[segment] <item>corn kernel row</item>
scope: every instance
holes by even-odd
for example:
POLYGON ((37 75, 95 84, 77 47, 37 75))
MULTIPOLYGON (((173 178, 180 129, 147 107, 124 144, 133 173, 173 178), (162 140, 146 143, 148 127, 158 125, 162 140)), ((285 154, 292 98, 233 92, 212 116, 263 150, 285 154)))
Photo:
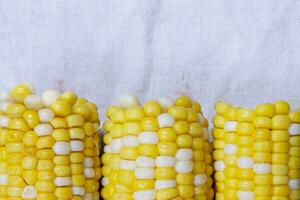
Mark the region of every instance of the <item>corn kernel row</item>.
POLYGON ((103 139, 105 144, 102 158, 103 168, 102 189, 101 194, 104 199, 114 200, 119 199, 129 200, 156 199, 162 200, 167 199, 213 199, 212 180, 210 176, 212 172, 210 152, 210 148, 208 140, 207 120, 202 116, 200 106, 197 102, 191 101, 188 97, 183 96, 174 101, 169 98, 160 98, 156 101, 148 101, 142 107, 137 98, 129 94, 125 94, 119 100, 120 106, 112 106, 108 108, 106 115, 108 119, 104 124, 104 128, 105 134, 103 139))
POLYGON ((0 198, 19 199, 99 199, 98 189, 99 187, 98 181, 101 176, 101 172, 99 156, 99 121, 97 111, 97 107, 92 103, 82 98, 78 98, 73 92, 65 92, 61 94, 54 90, 47 90, 40 96, 34 94, 34 88, 29 84, 21 84, 13 88, 9 93, 1 94, 0 107, 0 125, 1 151, 0 198))
POLYGON ((215 103, 216 114, 213 120, 215 127, 213 131, 214 143, 214 148, 216 191, 217 189, 216 199, 291 199, 299 199, 300 178, 300 162, 298 149, 300 141, 300 112, 291 112, 289 104, 283 101, 279 101, 272 104, 263 104, 259 105, 254 109, 237 108, 221 102, 215 103), (228 157, 227 154, 237 155, 237 157, 228 157), (224 171, 224 176, 221 172, 224 171))

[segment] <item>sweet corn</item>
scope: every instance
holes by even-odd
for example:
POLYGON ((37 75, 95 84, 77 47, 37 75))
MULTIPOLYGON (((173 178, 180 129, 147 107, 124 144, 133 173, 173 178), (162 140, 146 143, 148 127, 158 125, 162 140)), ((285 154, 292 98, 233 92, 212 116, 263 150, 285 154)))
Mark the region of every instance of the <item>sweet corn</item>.
POLYGON ((222 102, 217 102, 215 105, 216 114, 213 119, 214 126, 213 133, 214 150, 213 155, 215 161, 216 199, 299 199, 300 171, 300 160, 299 156, 300 138, 300 112, 291 112, 289 104, 284 101, 278 101, 273 104, 270 103, 257 105, 255 109, 247 109, 234 107, 222 102))
POLYGON ((65 92, 61 94, 54 90, 48 90, 43 93, 41 97, 34 94, 34 88, 29 84, 21 84, 12 89, 3 105, 0 116, 0 199, 46 199, 50 200, 59 199, 99 199, 98 191, 99 187, 98 181, 102 174, 100 166, 99 151, 100 150, 99 143, 99 122, 97 108, 94 104, 84 99, 78 99, 75 93, 71 92, 65 92))
POLYGON ((202 115, 200 105, 189 98, 185 96, 179 97, 174 101, 169 98, 160 98, 156 101, 148 101, 142 107, 135 96, 127 94, 120 97, 120 106, 112 106, 107 109, 106 115, 108 119, 104 124, 105 135, 104 136, 104 153, 102 156, 103 168, 102 166, 103 177, 101 182, 103 186, 101 193, 102 199, 156 199, 160 200, 175 199, 212 199, 214 195, 212 188, 212 180, 211 176, 212 172, 210 151, 211 149, 208 139, 207 121, 202 115))

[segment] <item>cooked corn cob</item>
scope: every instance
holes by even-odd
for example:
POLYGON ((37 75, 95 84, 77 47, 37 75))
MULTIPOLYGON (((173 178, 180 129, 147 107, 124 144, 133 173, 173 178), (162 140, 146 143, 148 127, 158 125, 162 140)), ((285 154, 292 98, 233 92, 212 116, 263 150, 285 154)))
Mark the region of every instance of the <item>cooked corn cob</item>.
POLYGON ((88 102, 84 99, 77 99, 77 96, 71 92, 65 92, 61 94, 54 90, 47 90, 40 96, 34 94, 33 86, 26 84, 21 84, 13 88, 9 94, 2 94, 0 104, 1 115, 0 116, 0 135, 1 155, 0 168, 1 172, 0 177, 0 199, 4 198, 11 199, 35 199, 40 200, 45 199, 49 200, 56 199, 99 199, 98 189, 99 185, 96 181, 100 179, 101 173, 99 158, 99 121, 96 107, 93 103, 88 102))
POLYGON ((160 98, 156 101, 148 101, 142 106, 134 95, 125 94, 121 96, 119 100, 120 106, 112 106, 107 109, 106 115, 108 119, 104 124, 105 135, 104 136, 104 154, 102 155, 103 169, 103 175, 102 182, 103 188, 101 194, 104 199, 115 200, 119 199, 130 200, 147 200, 156 199, 160 200, 173 199, 212 199, 213 195, 211 174, 212 174, 210 147, 208 140, 207 120, 202 116, 200 105, 196 102, 185 96, 180 97, 174 101, 167 97, 160 98))
POLYGON ((300 179, 300 160, 299 155, 300 137, 298 137, 300 133, 300 112, 290 112, 290 107, 288 103, 283 101, 279 101, 272 104, 262 104, 253 109, 236 108, 221 102, 216 103, 215 108, 217 113, 213 120, 215 127, 213 132, 214 140, 214 146, 215 172, 217 194, 216 199, 232 199, 249 200, 253 199, 257 200, 268 199, 299 199, 300 179), (225 143, 224 150, 224 159, 220 154, 223 143, 219 143, 224 138, 225 143), (225 180, 222 179, 220 173, 224 169, 225 180), (221 131, 216 131, 223 127, 225 131, 224 137, 221 131), (237 155, 238 157, 228 157, 227 154, 237 155), (225 181, 225 187, 221 182, 225 181))

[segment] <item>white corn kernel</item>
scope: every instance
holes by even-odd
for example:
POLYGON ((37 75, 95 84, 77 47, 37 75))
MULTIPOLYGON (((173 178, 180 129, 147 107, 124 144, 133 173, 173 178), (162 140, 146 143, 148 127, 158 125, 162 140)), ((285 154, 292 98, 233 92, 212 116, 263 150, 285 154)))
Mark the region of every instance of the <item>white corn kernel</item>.
POLYGON ((237 194, 237 196, 238 200, 253 200, 254 198, 254 192, 248 191, 239 191, 238 189, 237 194))
POLYGON ((107 153, 112 153, 111 148, 110 150, 110 145, 105 145, 104 148, 104 152, 107 153))
POLYGON ((180 148, 182 149, 178 149, 175 156, 177 160, 181 161, 190 160, 193 158, 193 151, 191 149, 187 148, 180 148))
POLYGON ((84 176, 87 178, 94 178, 95 176, 95 170, 92 168, 85 168, 84 171, 84 176))
POLYGON ((84 149, 84 143, 82 141, 78 140, 72 140, 71 142, 70 140, 71 151, 76 152, 85 150, 84 149))
POLYGON ((35 187, 30 185, 28 185, 24 187, 22 194, 22 198, 25 199, 35 199, 37 195, 37 192, 35 187))
POLYGON ((118 139, 113 139, 110 144, 110 148, 113 154, 114 153, 120 153, 122 146, 122 139, 120 138, 116 138, 118 139))
POLYGON ((94 196, 93 193, 85 193, 83 197, 83 200, 94 200, 94 196))
POLYGON ((254 172, 257 174, 267 174, 271 173, 271 164, 265 163, 255 163, 253 167, 254 172))
POLYGON ((139 191, 135 191, 133 194, 133 199, 136 200, 155 200, 155 196, 156 194, 155 190, 141 190, 139 191))
POLYGON ((126 93, 122 95, 121 95, 118 100, 118 101, 121 107, 122 106, 123 108, 127 108, 135 106, 139 106, 140 104, 137 98, 136 96, 135 98, 135 96, 131 94, 126 93))
POLYGON ((207 175, 204 173, 200 174, 198 174, 194 176, 194 185, 197 186, 204 184, 207 182, 207 175))
POLYGON ((68 186, 72 185, 72 179, 69 177, 56 177, 54 181, 55 185, 59 187, 64 186, 68 186))
POLYGON ((151 158, 152 157, 143 156, 139 156, 138 158, 137 156, 136 162, 136 166, 139 167, 143 167, 141 168, 146 167, 151 168, 155 167, 155 159, 151 158))
POLYGON ((56 142, 52 148, 56 155, 67 155, 69 154, 71 150, 70 143, 66 142, 56 142))
POLYGON ((49 107, 59 99, 59 95, 60 95, 58 91, 54 90, 46 90, 42 95, 43 102, 46 107, 49 107))
POLYGON ((300 189, 300 179, 293 179, 289 180, 289 183, 288 184, 290 189, 292 190, 296 190, 300 189))
POLYGON ((296 135, 300 135, 300 124, 292 123, 289 128, 289 134, 293 136, 296 135))
POLYGON ((6 116, 5 115, 1 115, 0 118, 0 127, 7 128, 9 124, 10 119, 6 116))
POLYGON ((84 196, 85 192, 85 188, 83 187, 77 186, 73 186, 72 189, 72 194, 75 195, 84 196))
POLYGON ((40 120, 43 123, 48 123, 52 121, 54 119, 55 115, 53 111, 50 109, 46 108, 44 109, 40 109, 38 112, 40 120))
POLYGON ((89 167, 93 167, 94 163, 94 160, 90 157, 85 157, 84 160, 83 164, 85 165, 83 166, 88 168, 89 167))
POLYGON ((193 162, 191 161, 178 161, 176 164, 175 168, 176 172, 181 173, 188 173, 192 172, 193 168, 193 162))
POLYGON ((170 97, 164 96, 157 98, 158 103, 159 103, 164 110, 165 111, 166 111, 172 106, 174 101, 170 97))
POLYGON ((105 186, 109 184, 109 180, 108 177, 103 177, 101 181, 102 186, 105 186))
POLYGON ((9 105, 12 104, 10 102, 6 100, 2 100, 1 102, 0 100, 0 111, 6 113, 9 105))
POLYGON ((152 168, 136 168, 135 171, 135 175, 137 179, 154 179, 155 175, 155 170, 152 168))
POLYGON ((44 136, 51 135, 51 134, 53 131, 53 129, 51 125, 49 124, 41 124, 37 125, 34 129, 34 130, 38 136, 44 136))
POLYGON ((224 153, 228 155, 235 155, 237 152, 237 145, 230 144, 226 144, 224 147, 224 153))
POLYGON ((228 132, 235 132, 237 127, 238 122, 236 121, 227 121, 224 126, 224 130, 228 132))
POLYGON ((29 95, 24 99, 24 103, 27 108, 32 110, 36 110, 36 111, 42 108, 43 106, 43 101, 41 97, 37 95, 29 95))
POLYGON ((244 168, 248 169, 253 168, 254 164, 254 160, 250 157, 242 157, 238 158, 237 164, 239 168, 244 168))
POLYGON ((176 163, 176 158, 172 156, 160 156, 156 158, 156 166, 159 167, 175 167, 176 163))
POLYGON ((125 170, 134 171, 136 168, 136 161, 128 160, 120 159, 119 164, 119 168, 125 170))
POLYGON ((122 137, 122 146, 127 147, 135 147, 139 146, 140 142, 139 143, 139 138, 136 136, 129 135, 127 136, 122 137))
POLYGON ((155 183, 155 189, 158 190, 170 188, 175 188, 177 185, 176 180, 156 180, 155 183))
POLYGON ((172 115, 171 115, 167 113, 162 113, 164 114, 160 114, 157 118, 158 123, 160 128, 171 127, 174 125, 175 121, 175 120, 172 115))
POLYGON ((215 170, 218 171, 224 171, 224 170, 226 166, 224 162, 222 161, 215 161, 214 166, 215 170))
POLYGON ((159 141, 158 137, 156 132, 143 132, 139 134, 139 139, 140 143, 145 144, 157 144, 159 141))
POLYGON ((0 174, 0 185, 7 185, 8 181, 8 175, 6 174, 0 174))

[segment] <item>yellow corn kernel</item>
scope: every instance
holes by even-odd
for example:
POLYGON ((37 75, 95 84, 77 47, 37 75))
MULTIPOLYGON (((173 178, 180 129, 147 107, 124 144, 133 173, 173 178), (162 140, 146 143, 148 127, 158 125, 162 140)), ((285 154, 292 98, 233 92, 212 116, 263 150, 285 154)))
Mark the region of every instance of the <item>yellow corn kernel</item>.
POLYGON ((9 118, 21 118, 23 114, 26 110, 26 107, 22 104, 14 103, 16 104, 10 104, 7 109, 6 114, 9 118))
POLYGON ((70 164, 70 160, 69 156, 55 156, 53 160, 53 162, 57 165, 66 165, 70 164))
POLYGON ((253 124, 251 123, 245 122, 242 122, 238 123, 236 132, 238 133, 236 134, 243 135, 250 135, 254 132, 255 128, 253 124))
POLYGON ((67 176, 71 174, 71 170, 70 166, 64 165, 56 165, 53 170, 57 177, 58 176, 67 176))
POLYGON ((25 170, 23 173, 23 178, 26 183, 30 185, 34 185, 38 180, 38 171, 36 170, 25 170))
POLYGON ((53 144, 54 146, 55 140, 52 136, 42 136, 44 137, 39 137, 36 144, 37 148, 42 149, 48 148, 52 148, 53 144))
POLYGON ((81 174, 77 175, 77 174, 73 175, 72 176, 72 181, 73 185, 79 186, 83 186, 85 183, 85 177, 81 174))
POLYGON ((144 118, 145 114, 143 109, 141 107, 133 106, 135 107, 130 107, 126 109, 125 114, 125 120, 130 122, 134 122, 138 121, 137 122, 144 118))
POLYGON ((159 200, 164 200, 171 199, 177 196, 178 196, 178 190, 175 188, 170 188, 168 189, 163 189, 156 192, 156 198, 159 200))
POLYGON ((57 199, 54 193, 40 193, 40 191, 37 195, 37 198, 35 199, 40 200, 45 200, 43 199, 52 200, 56 200, 57 199))
POLYGON ((22 84, 18 85, 12 88, 12 90, 10 92, 11 97, 17 102, 22 103, 23 103, 25 98, 29 95, 33 93, 32 92, 30 88, 26 85, 25 84, 22 84))
POLYGON ((38 174, 38 180, 45 181, 53 181, 55 178, 56 177, 54 172, 49 170, 50 171, 45 170, 42 170, 37 172, 38 174))
POLYGON ((159 155, 166 156, 170 156, 175 155, 177 151, 177 147, 176 143, 170 142, 160 142, 157 147, 158 149, 158 151, 159 155))
POLYGON ((22 162, 23 157, 22 153, 8 153, 7 159, 7 163, 13 165, 20 165, 22 162))
POLYGON ((32 129, 37 126, 40 122, 40 120, 37 112, 36 111, 28 110, 29 111, 25 111, 22 116, 25 121, 30 128, 32 129))
POLYGON ((275 103, 275 112, 278 114, 288 114, 290 110, 290 107, 288 103, 284 101, 278 101, 276 102, 275 103))
POLYGON ((84 170, 84 168, 83 164, 71 164, 71 170, 72 174, 82 174, 84 170))
POLYGON ((55 192, 55 196, 59 199, 71 199, 72 197, 72 192, 71 187, 59 187, 57 188, 56 188, 55 192))
POLYGON ((139 148, 133 147, 122 147, 120 154, 121 158, 131 160, 135 160, 139 155, 139 148))
POLYGON ((300 112, 291 112, 293 113, 289 113, 289 118, 290 118, 292 122, 296 123, 300 123, 300 112))
POLYGON ((193 197, 194 193, 194 189, 193 185, 180 185, 176 188, 178 188, 178 192, 180 197, 185 198, 189 198, 193 197))
POLYGON ((53 182, 49 181, 38 181, 35 185, 36 188, 38 192, 54 192, 56 188, 55 184, 53 182))
POLYGON ((260 116, 273 117, 275 114, 275 107, 271 104, 259 104, 261 105, 257 105, 255 110, 256 114, 260 116))
POLYGON ((139 147, 139 154, 141 155, 148 156, 154 158, 158 156, 158 151, 156 145, 145 144, 141 144, 139 147))
POLYGON ((202 135, 202 127, 200 123, 196 122, 192 123, 189 125, 189 134, 193 137, 201 137, 202 135))
POLYGON ((174 168, 170 167, 157 167, 155 170, 155 178, 158 179, 175 179, 176 176, 176 172, 174 168))
POLYGON ((255 127, 260 128, 264 128, 268 129, 272 127, 272 119, 268 117, 262 116, 257 116, 254 121, 254 123, 255 127))
POLYGON ((288 141, 289 137, 289 134, 287 130, 272 130, 272 140, 273 142, 277 142, 288 141))
POLYGON ((53 159, 55 155, 55 154, 52 149, 41 149, 37 151, 36 156, 38 159, 53 159))
POLYGON ((36 157, 32 156, 26 156, 28 157, 24 157, 22 163, 22 167, 25 169, 35 169, 37 165, 37 161, 38 162, 36 157))
POLYGON ((123 135, 122 125, 120 124, 114 124, 112 127, 110 134, 113 138, 115 138, 122 137, 123 135))
POLYGON ((249 109, 245 109, 241 108, 239 109, 238 109, 236 114, 237 118, 238 121, 243 122, 253 122, 256 116, 255 111, 249 109))
POLYGON ((71 139, 84 139, 86 134, 85 133, 83 129, 79 128, 70 128, 69 131, 68 130, 71 139))
POLYGON ((95 132, 93 125, 91 122, 86 122, 85 124, 84 122, 83 129, 85 131, 86 135, 90 136, 94 134, 95 132))
POLYGON ((272 129, 278 129, 282 130, 284 129, 288 129, 288 128, 290 124, 290 120, 288 116, 286 115, 275 115, 272 119, 272 129))
POLYGON ((54 162, 51 160, 39 160, 37 165, 37 169, 40 170, 52 170, 54 167, 54 162))
POLYGON ((64 117, 71 113, 71 106, 65 101, 59 100, 57 101, 51 105, 51 109, 52 109, 56 116, 60 117, 64 117))
POLYGON ((176 140, 176 142, 179 148, 191 148, 193 144, 193 138, 189 135, 179 135, 176 140))
POLYGON ((217 114, 224 115, 225 111, 229 106, 229 105, 223 102, 219 101, 217 101, 214 105, 215 111, 216 109, 217 114))
POLYGON ((84 154, 80 152, 75 152, 70 154, 70 159, 71 163, 82 163, 84 159, 84 154))
POLYGON ((52 132, 52 136, 55 140, 56 141, 69 141, 70 139, 70 134, 68 130, 66 129, 56 129, 52 132))
POLYGON ((268 129, 264 129, 260 128, 255 130, 253 135, 255 140, 258 141, 267 141, 271 139, 271 131, 268 129))
POLYGON ((194 175, 192 173, 189 173, 185 174, 177 174, 176 176, 176 180, 179 185, 188 185, 193 184, 194 179, 194 175))
POLYGON ((118 173, 118 182, 123 185, 130 187, 134 184, 135 177, 134 172, 134 171, 123 170, 119 170, 118 173))
POLYGON ((172 128, 162 128, 164 129, 160 129, 158 132, 158 136, 160 141, 163 142, 172 142, 176 140, 176 133, 174 129, 172 128))
POLYGON ((11 119, 9 122, 8 128, 11 129, 23 131, 28 131, 29 129, 29 128, 26 123, 22 118, 14 118, 16 119, 11 119))
POLYGON ((234 107, 229 107, 225 110, 224 115, 224 117, 227 121, 232 120, 236 120, 237 118, 237 111, 238 109, 234 107))
POLYGON ((141 131, 142 133, 142 128, 140 123, 138 122, 127 122, 123 124, 122 129, 122 135, 138 135, 141 131))
POLYGON ((65 128, 69 127, 67 125, 67 121, 63 118, 54 118, 50 123, 55 129, 60 128, 65 128))
POLYGON ((73 92, 64 92, 60 97, 61 99, 69 103, 71 107, 76 103, 77 99, 77 95, 73 92))
POLYGON ((142 129, 145 131, 157 131, 159 128, 158 123, 156 118, 148 117, 144 118, 141 121, 142 129))
POLYGON ((38 137, 34 131, 29 131, 25 132, 25 133, 23 137, 23 143, 27 146, 34 146, 36 144, 38 137))

